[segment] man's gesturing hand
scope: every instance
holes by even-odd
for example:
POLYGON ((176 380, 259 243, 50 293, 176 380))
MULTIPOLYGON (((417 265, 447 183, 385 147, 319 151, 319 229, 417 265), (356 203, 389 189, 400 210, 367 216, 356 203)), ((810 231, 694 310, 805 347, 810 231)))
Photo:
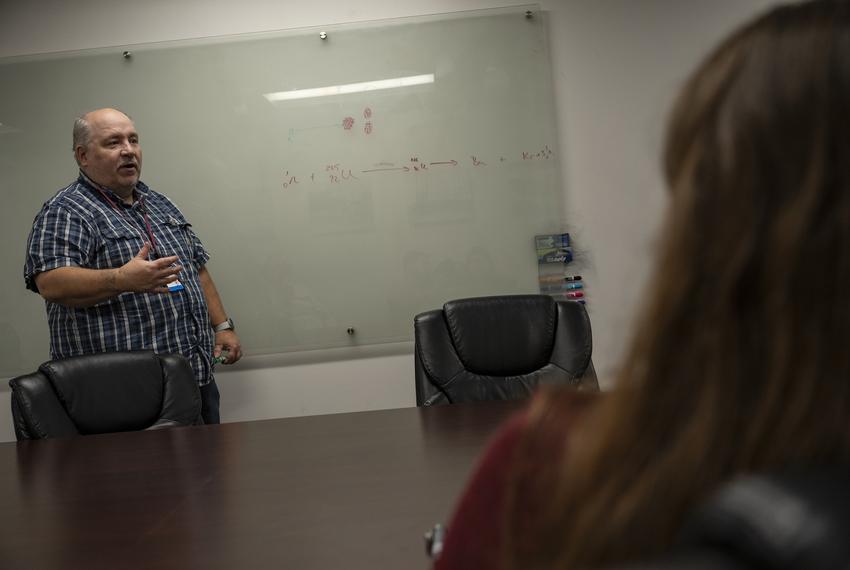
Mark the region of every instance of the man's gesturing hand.
POLYGON ((116 290, 123 291, 159 293, 168 293, 167 284, 178 278, 178 273, 182 270, 182 266, 175 265, 178 259, 176 255, 148 261, 148 256, 150 249, 150 244, 146 242, 136 256, 116 271, 116 290))

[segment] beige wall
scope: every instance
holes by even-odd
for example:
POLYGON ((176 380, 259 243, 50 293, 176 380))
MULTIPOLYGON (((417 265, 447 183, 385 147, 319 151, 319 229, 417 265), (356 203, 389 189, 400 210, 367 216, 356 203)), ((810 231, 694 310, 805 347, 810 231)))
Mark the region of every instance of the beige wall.
MULTIPOLYGON (((729 29, 774 1, 754 0, 542 0, 538 5, 549 13, 551 51, 554 71, 565 201, 565 219, 581 247, 587 251, 585 275, 594 330, 594 359, 603 387, 609 387, 650 267, 649 260, 654 236, 665 202, 657 165, 664 118, 679 84, 698 59, 729 29)), ((42 0, 35 2, 0 0, 0 57, 378 19, 513 5, 495 0, 318 0, 311 2, 284 0, 150 0, 145 2, 125 0, 42 0)), ((394 346, 251 358, 235 369, 218 375, 223 397, 222 418, 228 421, 409 406, 414 405, 412 347, 409 343, 394 346)), ((5 381, 0 388, 0 441, 14 440, 8 408, 9 393, 5 381)))

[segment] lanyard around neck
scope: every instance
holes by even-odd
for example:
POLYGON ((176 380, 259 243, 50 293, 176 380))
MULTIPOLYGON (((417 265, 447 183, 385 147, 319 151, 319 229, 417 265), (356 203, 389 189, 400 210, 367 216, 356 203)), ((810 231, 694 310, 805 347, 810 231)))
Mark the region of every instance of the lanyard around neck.
MULTIPOLYGON (((139 206, 142 212, 145 228, 152 252, 156 254, 156 245, 154 236, 145 205, 145 196, 139 196, 139 206)), ((97 185, 95 187, 117 213, 129 221, 131 221, 129 217, 107 193, 97 185)))

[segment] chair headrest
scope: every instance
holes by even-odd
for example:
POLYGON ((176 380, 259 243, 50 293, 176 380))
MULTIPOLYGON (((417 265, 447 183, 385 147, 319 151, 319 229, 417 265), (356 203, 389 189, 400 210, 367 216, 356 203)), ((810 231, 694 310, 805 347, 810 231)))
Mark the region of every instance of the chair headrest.
POLYGON ((450 333, 458 355, 467 370, 477 374, 505 376, 525 374, 538 369, 548 363, 553 348, 557 318, 556 302, 550 297, 543 295, 513 295, 509 296, 472 298, 452 301, 445 304, 443 309, 450 333))
POLYGON ((160 359, 152 352, 123 352, 88 355, 47 362, 38 369, 49 379, 71 418, 81 434, 145 429, 157 419, 163 402, 163 375, 160 359))

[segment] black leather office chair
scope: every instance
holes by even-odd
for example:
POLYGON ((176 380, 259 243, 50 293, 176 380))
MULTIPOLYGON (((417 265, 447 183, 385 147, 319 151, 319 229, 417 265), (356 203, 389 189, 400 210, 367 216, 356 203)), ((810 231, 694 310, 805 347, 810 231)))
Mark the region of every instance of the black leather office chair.
POLYGON ((416 315, 414 320, 415 338, 415 372, 416 400, 418 406, 486 400, 513 399, 528 397, 537 385, 547 383, 574 384, 584 389, 598 390, 598 381, 591 361, 592 339, 589 319, 583 303, 556 301, 546 295, 511 295, 454 300, 445 304, 441 310, 433 310, 416 315))
POLYGON ((10 379, 12 413, 17 440, 23 440, 162 428, 202 424, 200 391, 188 361, 182 356, 142 351, 103 353, 45 362, 34 373, 10 379))

